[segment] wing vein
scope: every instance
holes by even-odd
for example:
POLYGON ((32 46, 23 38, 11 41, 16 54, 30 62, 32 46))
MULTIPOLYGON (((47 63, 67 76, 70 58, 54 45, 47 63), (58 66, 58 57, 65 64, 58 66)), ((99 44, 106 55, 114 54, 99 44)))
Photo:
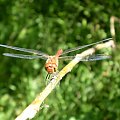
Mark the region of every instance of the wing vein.
POLYGON ((72 52, 78 50, 88 47, 94 45, 104 42, 111 40, 112 40, 112 38, 108 38, 94 43, 92 43, 87 45, 79 46, 78 47, 66 50, 62 53, 62 55, 72 52))
POLYGON ((48 56, 48 55, 40 51, 35 50, 33 49, 29 49, 17 47, 7 45, 1 44, 0 45, 2 47, 7 48, 15 50, 24 52, 31 53, 39 55, 48 56))
POLYGON ((40 55, 36 56, 38 55, 29 55, 17 54, 5 53, 2 54, 5 56, 18 58, 29 59, 39 59, 37 58, 45 59, 46 61, 47 58, 43 56, 38 56, 40 55))

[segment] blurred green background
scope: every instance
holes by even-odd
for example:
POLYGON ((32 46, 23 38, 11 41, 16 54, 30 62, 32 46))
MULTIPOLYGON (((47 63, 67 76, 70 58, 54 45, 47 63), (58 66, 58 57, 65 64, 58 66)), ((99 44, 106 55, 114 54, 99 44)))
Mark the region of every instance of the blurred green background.
MULTIPOLYGON (((50 0, 0 0, 0 44, 4 44, 21 47, 35 49, 42 51, 49 54, 55 54, 57 50, 61 48, 64 50, 87 44, 101 40, 105 38, 111 37, 110 28, 110 17, 114 15, 120 19, 120 4, 119 0, 50 0)), ((94 62, 82 62, 76 65, 72 71, 63 78, 59 87, 50 94, 45 101, 45 104, 49 104, 49 108, 45 108, 40 111, 34 119, 35 120, 120 120, 120 53, 119 55, 120 47, 120 36, 119 32, 120 28, 120 24, 115 22, 116 34, 116 38, 117 48, 113 51, 110 49, 105 49, 98 53, 104 53, 109 54, 113 57, 109 60, 106 60, 94 62)), ((2 56, 2 52, 12 52, 16 53, 16 51, 11 50, 0 47, 0 120, 11 120, 21 113, 24 108, 31 103, 34 98, 44 89, 46 85, 45 82, 46 72, 44 69, 44 65, 45 61, 40 59, 32 60, 18 59, 2 56)), ((61 61, 60 64, 59 69, 63 68, 69 61, 61 61)), ((79 53, 82 51, 78 51, 79 53)))

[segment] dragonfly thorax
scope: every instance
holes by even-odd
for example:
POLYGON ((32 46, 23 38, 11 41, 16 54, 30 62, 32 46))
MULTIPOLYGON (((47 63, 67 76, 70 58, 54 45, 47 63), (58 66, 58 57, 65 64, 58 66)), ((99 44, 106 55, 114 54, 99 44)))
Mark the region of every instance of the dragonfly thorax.
POLYGON ((49 56, 45 64, 45 68, 48 73, 51 74, 57 71, 58 67, 58 57, 54 56, 49 56))

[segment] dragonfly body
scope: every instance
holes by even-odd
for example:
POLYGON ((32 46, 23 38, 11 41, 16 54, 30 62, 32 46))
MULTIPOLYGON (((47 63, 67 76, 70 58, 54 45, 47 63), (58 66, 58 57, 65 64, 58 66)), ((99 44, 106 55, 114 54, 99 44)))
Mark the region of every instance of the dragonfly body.
MULTIPOLYGON (((113 38, 107 38, 109 39, 105 39, 101 41, 95 42, 97 43, 92 43, 87 45, 79 46, 75 48, 69 49, 64 51, 61 49, 57 51, 56 55, 52 56, 50 56, 47 54, 40 51, 35 50, 31 49, 22 48, 6 45, 0 44, 0 47, 8 48, 11 49, 24 52, 28 53, 32 53, 34 55, 27 55, 19 54, 7 53, 3 53, 3 55, 11 57, 19 58, 28 59, 36 59, 38 58, 46 60, 45 67, 45 68, 49 75, 50 74, 55 73, 57 71, 58 67, 58 63, 59 59, 68 60, 70 60, 74 58, 76 56, 62 56, 68 53, 82 49, 90 46, 95 45, 99 43, 105 42, 110 40, 113 38)), ((88 55, 86 58, 82 58, 81 61, 90 61, 101 60, 110 58, 111 57, 106 55, 100 54, 98 55, 94 55, 92 56, 91 54, 90 58, 88 55)))
POLYGON ((59 57, 62 53, 63 52, 61 48, 60 50, 58 50, 55 56, 49 56, 47 60, 46 59, 45 67, 46 71, 50 74, 51 74, 57 71, 58 67, 58 61, 59 57))

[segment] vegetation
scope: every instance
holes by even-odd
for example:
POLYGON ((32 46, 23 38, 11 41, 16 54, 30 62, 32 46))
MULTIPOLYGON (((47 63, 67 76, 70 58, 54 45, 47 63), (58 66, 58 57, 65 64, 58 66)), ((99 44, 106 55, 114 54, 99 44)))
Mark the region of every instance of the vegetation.
MULTIPOLYGON (((56 51, 61 48, 64 50, 78 46, 87 44, 101 40, 101 39, 111 37, 110 28, 110 17, 114 15, 120 19, 120 6, 119 0, 108 0, 104 1, 98 0, 86 0, 82 1, 78 0, 10 0, 0 0, 0 44, 4 44, 21 47, 35 49, 42 51, 49 54, 55 54, 55 50, 56 51)), ((119 53, 120 47, 120 37, 119 32, 120 24, 116 23, 115 25, 116 29, 116 38, 117 48, 112 53, 112 49, 105 49, 98 53, 112 54, 112 58, 108 60, 93 62, 82 62, 73 69, 61 82, 59 87, 51 93, 44 103, 49 105, 49 108, 43 108, 38 115, 33 119, 38 120, 106 120, 119 120, 120 116, 120 63, 119 65, 120 57, 119 53)), ((15 119, 16 116, 20 114, 25 107, 30 104, 37 94, 45 88, 45 78, 47 73, 44 69, 44 65, 45 61, 40 59, 32 60, 18 59, 6 57, 2 56, 2 53, 7 52, 17 53, 15 51, 3 48, 0 48, 0 115, 0 119, 6 120, 10 120, 15 119)), ((63 68, 69 61, 61 61, 59 67, 59 69, 63 68)), ((79 54, 82 51, 78 51, 79 54)))

